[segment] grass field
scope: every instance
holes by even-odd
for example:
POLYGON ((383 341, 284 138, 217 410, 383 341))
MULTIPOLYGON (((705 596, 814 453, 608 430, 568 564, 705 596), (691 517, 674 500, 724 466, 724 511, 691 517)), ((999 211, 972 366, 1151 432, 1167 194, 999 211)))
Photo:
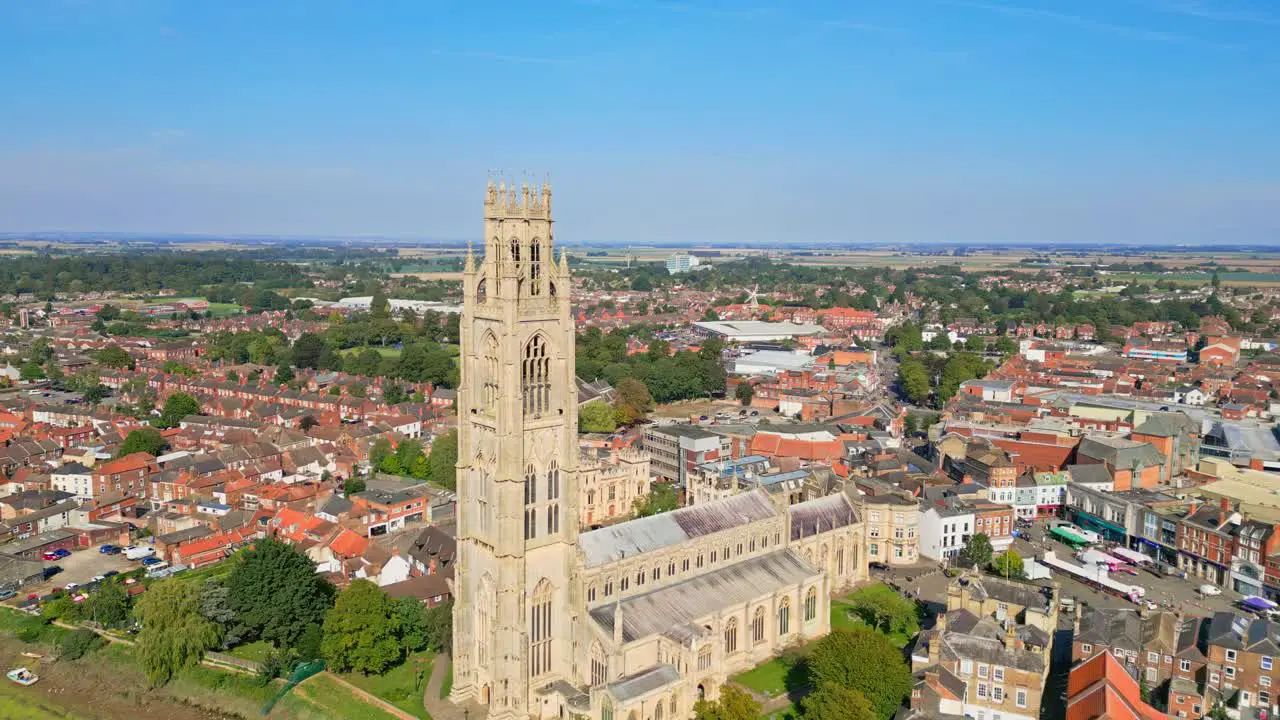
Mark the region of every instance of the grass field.
MULTIPOLYGON (((1165 280, 1174 282, 1181 285, 1198 287, 1208 285, 1212 279, 1212 273, 1170 273, 1166 274, 1152 273, 1114 273, 1106 276, 1109 280, 1149 283, 1165 280)), ((1269 287, 1280 286, 1280 272, 1227 272, 1218 274, 1222 285, 1250 287, 1269 287)))
POLYGON ((254 662, 263 662, 273 649, 270 643, 260 640, 254 642, 236 646, 225 652, 235 657, 254 662))
MULTIPOLYGON (((278 703, 269 717, 285 719, 305 717, 312 718, 341 718, 345 720, 396 720, 395 716, 356 697, 330 677, 322 673, 311 678, 297 686, 278 703)), ((421 717, 428 717, 424 712, 421 717)))
POLYGON ((376 351, 384 357, 399 358, 403 350, 397 348, 370 346, 362 346, 338 350, 339 354, 345 356, 359 353, 367 349, 371 349, 376 351))
POLYGON ((343 674, 343 679, 389 703, 418 717, 428 717, 423 702, 423 691, 430 676, 433 656, 431 652, 421 652, 410 656, 405 662, 378 676, 364 676, 357 673, 343 674))
POLYGON ((47 704, 38 687, 25 688, 6 682, 0 688, 0 720, 77 720, 80 716, 69 713, 51 704, 47 704))
POLYGON ((732 681, 770 697, 775 697, 786 693, 786 678, 792 667, 781 658, 775 658, 750 670, 733 677, 732 681))

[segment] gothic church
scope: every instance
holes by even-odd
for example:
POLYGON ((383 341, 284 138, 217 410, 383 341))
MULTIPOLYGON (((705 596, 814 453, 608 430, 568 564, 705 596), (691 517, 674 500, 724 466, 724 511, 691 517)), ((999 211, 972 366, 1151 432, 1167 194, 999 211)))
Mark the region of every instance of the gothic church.
POLYGON ((843 493, 784 507, 759 490, 589 531, 580 531, 579 458, 571 285, 566 254, 554 255, 551 188, 490 186, 484 204, 484 254, 478 266, 469 250, 463 274, 464 310, 461 322, 461 385, 459 389, 458 552, 454 585, 453 702, 483 705, 489 718, 598 718, 602 720, 677 720, 690 717, 697 698, 715 698, 726 678, 769 659, 785 647, 829 632, 829 595, 866 577, 864 526, 853 503, 843 493))

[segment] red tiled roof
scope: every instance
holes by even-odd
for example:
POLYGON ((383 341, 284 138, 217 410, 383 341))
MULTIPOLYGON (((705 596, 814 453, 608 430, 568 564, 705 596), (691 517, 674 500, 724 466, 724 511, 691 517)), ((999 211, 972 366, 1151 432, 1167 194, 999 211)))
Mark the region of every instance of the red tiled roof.
POLYGON ((1110 653, 1103 651, 1071 669, 1068 683, 1066 720, 1169 720, 1169 716, 1142 702, 1139 685, 1110 653))
POLYGON ((336 555, 349 558, 358 556, 364 553, 369 544, 369 539, 345 528, 329 543, 330 550, 336 555))
POLYGON ((136 452, 104 464, 97 468, 97 474, 110 475, 144 469, 154 463, 156 457, 144 452, 136 452))

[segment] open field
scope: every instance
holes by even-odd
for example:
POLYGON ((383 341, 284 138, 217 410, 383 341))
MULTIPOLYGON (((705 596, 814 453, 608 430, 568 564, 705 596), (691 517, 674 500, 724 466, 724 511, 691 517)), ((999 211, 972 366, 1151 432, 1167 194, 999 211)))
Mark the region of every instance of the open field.
POLYGON ((431 270, 431 272, 421 273, 390 273, 390 277, 397 278, 416 278, 422 281, 461 281, 463 273, 451 272, 447 270, 431 270))
MULTIPOLYGON (((1210 284, 1213 273, 1188 273, 1163 274, 1155 273, 1113 273, 1105 276, 1109 279, 1124 282, 1132 282, 1153 283, 1159 281, 1171 281, 1183 286, 1200 287, 1210 284)), ((1280 271, 1255 271, 1253 272, 1227 272, 1219 273, 1220 282, 1225 286, 1248 287, 1273 287, 1280 286, 1280 271)))
POLYGON ((372 346, 360 346, 339 350, 338 354, 345 356, 359 353, 365 350, 370 349, 374 350, 384 357, 398 358, 402 353, 401 348, 372 346))

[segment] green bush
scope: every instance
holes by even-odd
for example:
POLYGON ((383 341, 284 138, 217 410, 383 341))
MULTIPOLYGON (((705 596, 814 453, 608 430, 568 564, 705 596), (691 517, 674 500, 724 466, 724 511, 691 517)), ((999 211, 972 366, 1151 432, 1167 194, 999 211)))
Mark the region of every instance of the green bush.
POLYGON ((73 631, 64 637, 59 646, 59 660, 77 660, 105 645, 106 641, 97 634, 90 630, 84 628, 73 631))

